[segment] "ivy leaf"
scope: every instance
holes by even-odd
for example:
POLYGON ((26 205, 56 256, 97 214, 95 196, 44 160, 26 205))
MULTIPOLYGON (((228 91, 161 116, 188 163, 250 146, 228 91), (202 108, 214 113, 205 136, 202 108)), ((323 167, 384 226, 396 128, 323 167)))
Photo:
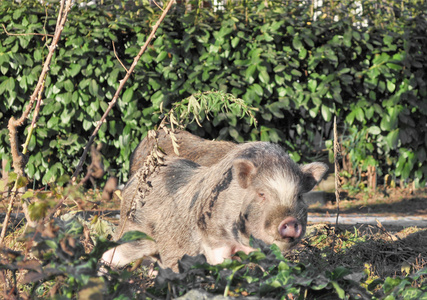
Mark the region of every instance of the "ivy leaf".
POLYGON ((29 182, 28 179, 24 176, 19 176, 17 182, 17 189, 19 189, 23 187, 27 186, 28 182, 29 182))
POLYGON ((127 243, 132 241, 139 240, 149 240, 153 241, 155 240, 143 232, 137 231, 129 231, 123 234, 123 236, 116 242, 119 244, 127 243))
POLYGON ((262 83, 267 84, 269 83, 270 79, 268 72, 265 70, 261 70, 259 74, 259 78, 262 83))
POLYGON ((381 129, 377 126, 373 126, 369 127, 368 131, 370 134, 377 135, 381 133, 381 129))
POLYGON ((391 149, 395 149, 397 147, 399 135, 399 129, 396 129, 392 131, 387 135, 386 140, 388 145, 391 149))
POLYGON ((122 99, 124 103, 128 103, 131 102, 131 101, 133 97, 133 88, 128 88, 124 93, 122 99))
POLYGON ((240 40, 240 38, 238 37, 236 37, 232 39, 231 44, 233 48, 236 48, 240 40))
POLYGON ((295 36, 292 41, 292 46, 293 44, 294 49, 299 50, 302 48, 302 44, 301 40, 299 36, 295 36))
POLYGON ((257 69, 257 65, 253 64, 251 65, 250 65, 247 69, 245 73, 245 79, 250 82, 253 82, 254 78, 253 77, 254 74, 257 69))
POLYGON ((160 52, 156 59, 157 64, 158 63, 161 62, 167 57, 168 53, 167 51, 163 51, 161 52, 160 52))
POLYGON ((395 90, 396 85, 395 87, 395 85, 392 81, 388 80, 387 81, 387 88, 390 93, 393 93, 395 90))
POLYGON ((15 90, 15 82, 14 78, 10 77, 6 82, 6 87, 5 85, 6 91, 7 89, 10 93, 11 92, 15 90))
POLYGON ((93 96, 98 96, 98 92, 99 86, 96 80, 92 79, 91 81, 90 79, 89 90, 90 94, 93 96))
POLYGON ((332 115, 330 108, 322 104, 321 107, 321 112, 323 119, 327 122, 331 121, 332 115))
POLYGON ((331 283, 337 293, 339 298, 342 299, 344 299, 345 295, 345 292, 343 288, 339 286, 338 282, 335 281, 331 281, 331 283))
POLYGON ((70 67, 70 69, 68 70, 71 77, 75 77, 76 75, 80 73, 81 69, 81 66, 78 64, 71 64, 70 67))

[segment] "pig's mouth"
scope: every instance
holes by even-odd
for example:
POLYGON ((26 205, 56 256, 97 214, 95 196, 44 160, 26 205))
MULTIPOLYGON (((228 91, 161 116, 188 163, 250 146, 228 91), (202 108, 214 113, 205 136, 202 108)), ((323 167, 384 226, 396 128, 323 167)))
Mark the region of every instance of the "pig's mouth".
POLYGON ((299 238, 279 238, 274 241, 275 244, 279 246, 279 248, 284 249, 284 250, 287 249, 291 248, 295 246, 299 243, 301 239, 299 238))

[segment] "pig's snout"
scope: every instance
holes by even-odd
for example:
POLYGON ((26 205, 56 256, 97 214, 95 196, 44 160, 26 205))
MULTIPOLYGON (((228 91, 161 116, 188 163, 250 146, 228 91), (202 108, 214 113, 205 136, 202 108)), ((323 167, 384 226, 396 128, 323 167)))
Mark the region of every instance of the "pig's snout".
POLYGON ((279 226, 278 229, 280 236, 284 239, 297 239, 301 236, 302 232, 302 226, 301 224, 296 218, 292 217, 288 217, 282 221, 279 226))

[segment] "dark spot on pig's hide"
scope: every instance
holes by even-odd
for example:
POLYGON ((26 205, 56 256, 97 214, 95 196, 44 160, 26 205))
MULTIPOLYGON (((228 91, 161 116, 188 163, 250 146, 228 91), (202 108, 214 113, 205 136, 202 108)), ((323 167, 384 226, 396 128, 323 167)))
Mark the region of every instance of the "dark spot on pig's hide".
POLYGON ((242 151, 241 155, 238 157, 245 159, 252 161, 253 161, 253 159, 257 157, 259 151, 256 151, 259 149, 257 149, 253 146, 251 147, 246 149, 242 151))
POLYGON ((233 236, 235 240, 239 240, 239 232, 238 227, 236 222, 234 222, 232 228, 232 230, 233 236))
POLYGON ((233 235, 236 240, 239 240, 240 234, 244 236, 249 236, 246 229, 246 221, 245 217, 241 214, 239 216, 239 220, 238 220, 233 223, 232 230, 233 235))
POLYGON ((232 180, 232 169, 230 168, 223 174, 224 176, 224 177, 221 182, 218 183, 214 188, 212 192, 218 195, 221 192, 228 188, 232 180))
POLYGON ((206 215, 202 214, 199 219, 197 223, 199 228, 203 230, 206 230, 207 228, 206 219, 205 221, 205 216, 206 215))
POLYGON ((224 174, 224 176, 222 180, 216 185, 212 191, 212 195, 209 204, 209 209, 212 211, 213 206, 214 208, 215 203, 217 200, 220 193, 228 188, 232 180, 232 170, 230 167, 224 174))
POLYGON ((166 188, 169 194, 173 194, 180 189, 186 185, 196 169, 200 167, 200 165, 192 161, 184 159, 179 159, 174 161, 169 165, 165 174, 166 188))
POLYGON ((221 236, 223 237, 227 237, 228 235, 228 234, 227 230, 223 227, 222 226, 220 230, 221 232, 221 236))
POLYGON ((265 222, 265 228, 269 228, 271 226, 271 222, 268 218, 265 222))
POLYGON ((238 228, 241 233, 245 236, 248 236, 246 229, 246 221, 247 219, 243 216, 245 215, 240 214, 239 217, 239 221, 237 223, 238 228))
POLYGON ((193 208, 199 196, 200 192, 200 190, 198 191, 194 194, 190 204, 190 210, 193 208))
POLYGON ((247 207, 245 213, 244 212, 244 217, 247 221, 249 217, 249 216, 252 212, 254 208, 253 207, 252 203, 250 203, 247 207))
POLYGON ((156 227, 155 223, 151 222, 148 224, 149 229, 150 227, 151 232, 154 232, 156 227))
POLYGON ((183 248, 185 245, 185 243, 183 239, 178 239, 180 238, 176 239, 177 245, 181 248, 183 248))

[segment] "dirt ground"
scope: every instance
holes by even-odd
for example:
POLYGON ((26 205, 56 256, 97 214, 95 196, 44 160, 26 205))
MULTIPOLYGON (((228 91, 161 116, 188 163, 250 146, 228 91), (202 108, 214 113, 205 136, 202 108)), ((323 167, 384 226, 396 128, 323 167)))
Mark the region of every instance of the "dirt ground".
MULTIPOLYGON (((425 216, 427 220, 427 189, 421 189, 414 191, 407 189, 397 189, 385 190, 380 189, 375 192, 363 192, 355 194, 350 194, 344 191, 340 195, 339 209, 341 214, 371 214, 387 216, 425 216)), ((311 205, 308 212, 315 214, 335 214, 337 210, 337 205, 334 194, 330 193, 327 196, 327 201, 326 205, 311 205)))

